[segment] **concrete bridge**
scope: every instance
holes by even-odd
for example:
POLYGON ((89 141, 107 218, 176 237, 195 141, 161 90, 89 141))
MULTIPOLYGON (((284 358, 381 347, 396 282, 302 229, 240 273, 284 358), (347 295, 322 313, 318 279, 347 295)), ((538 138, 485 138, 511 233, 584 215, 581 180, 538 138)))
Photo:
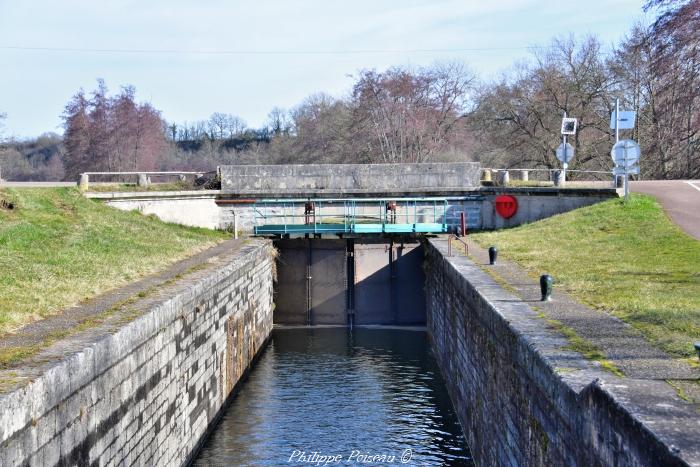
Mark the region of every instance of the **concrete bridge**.
POLYGON ((189 225, 254 233, 256 227, 267 225, 313 225, 313 218, 307 219, 307 214, 317 214, 316 221, 331 219, 336 226, 349 218, 350 208, 360 230, 331 228, 291 228, 288 232, 262 228, 259 233, 295 236, 310 234, 325 234, 337 238, 336 233, 369 233, 388 234, 392 224, 412 224, 403 228, 394 228, 394 233, 437 233, 457 229, 464 214, 467 229, 493 229, 520 225, 617 196, 614 188, 574 188, 482 187, 480 181, 482 170, 478 163, 435 163, 431 164, 304 165, 244 166, 220 166, 221 190, 208 190, 175 192, 87 193, 90 197, 104 200, 113 207, 128 210, 136 209, 146 214, 154 214, 166 221, 189 225), (512 217, 506 218, 498 215, 495 208, 496 197, 507 194, 516 198, 518 209, 512 217), (396 209, 391 212, 396 221, 386 216, 386 203, 395 203, 396 209), (305 212, 309 202, 322 212, 305 212), (374 229, 368 226, 363 230, 361 224, 375 224, 374 229))

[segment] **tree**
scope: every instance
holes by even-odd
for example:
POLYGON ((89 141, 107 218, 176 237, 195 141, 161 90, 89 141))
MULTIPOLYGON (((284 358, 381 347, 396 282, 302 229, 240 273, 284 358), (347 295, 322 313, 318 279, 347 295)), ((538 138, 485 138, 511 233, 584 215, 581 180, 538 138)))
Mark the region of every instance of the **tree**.
POLYGON ((268 121, 266 125, 272 135, 287 135, 292 132, 293 126, 292 121, 288 113, 283 108, 275 107, 268 113, 268 121))
POLYGON ((364 143, 360 149, 369 159, 386 163, 425 162, 450 145, 458 131, 467 110, 468 97, 475 81, 474 75, 459 63, 443 63, 431 67, 414 70, 395 67, 381 73, 374 71, 362 71, 353 89, 352 98, 355 133, 364 143))
POLYGON ((65 163, 67 176, 74 178, 82 171, 119 171, 154 170, 167 149, 165 132, 166 126, 159 112, 148 103, 137 103, 135 99, 135 88, 128 86, 123 87, 118 95, 110 98, 107 94, 107 89, 103 80, 98 80, 98 85, 88 100, 81 89, 66 106, 63 116, 65 132, 64 137, 66 149, 65 163))
POLYGON ((316 94, 307 98, 290 113, 295 131, 293 153, 296 154, 295 161, 296 163, 360 162, 354 159, 353 148, 353 143, 351 135, 352 117, 351 111, 347 103, 326 94, 316 94))
POLYGON ((600 53, 600 43, 592 36, 578 43, 571 37, 567 39, 555 39, 545 52, 535 54, 533 62, 519 64, 511 74, 505 76, 500 82, 482 87, 477 94, 475 111, 470 115, 470 127, 479 135, 481 159, 489 165, 497 166, 534 168, 538 167, 553 168, 561 166, 555 157, 555 149, 560 143, 560 126, 563 113, 578 119, 578 132, 571 141, 577 153, 571 168, 608 169, 612 164, 609 155, 611 139, 608 116, 611 105, 610 89, 613 83, 600 53))
POLYGON ((656 141, 651 150, 660 155, 661 163, 660 169, 664 176, 693 178, 700 176, 700 0, 652 0, 646 4, 647 9, 657 8, 659 16, 650 28, 646 40, 651 56, 651 69, 655 85, 653 99, 650 103, 659 117, 653 130, 656 141))
POLYGON ((7 117, 7 114, 3 112, 0 112, 0 144, 3 140, 3 135, 4 121, 7 117))

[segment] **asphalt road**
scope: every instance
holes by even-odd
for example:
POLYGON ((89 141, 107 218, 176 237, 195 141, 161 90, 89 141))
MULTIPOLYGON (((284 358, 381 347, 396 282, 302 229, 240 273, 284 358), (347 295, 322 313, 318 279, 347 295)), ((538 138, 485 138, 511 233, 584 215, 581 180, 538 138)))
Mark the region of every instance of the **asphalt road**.
POLYGON ((670 180, 668 181, 632 181, 630 187, 632 192, 648 194, 656 197, 671 219, 687 233, 696 239, 700 240, 700 180, 670 180))

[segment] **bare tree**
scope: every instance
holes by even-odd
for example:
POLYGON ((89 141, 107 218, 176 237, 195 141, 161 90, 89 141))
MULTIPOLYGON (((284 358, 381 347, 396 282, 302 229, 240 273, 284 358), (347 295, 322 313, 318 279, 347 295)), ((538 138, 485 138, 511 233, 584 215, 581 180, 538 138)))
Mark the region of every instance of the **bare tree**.
POLYGON ((552 168, 560 166, 555 157, 555 150, 560 141, 560 126, 563 113, 578 118, 578 131, 572 142, 577 152, 571 168, 604 169, 612 165, 609 156, 611 137, 608 125, 612 82, 601 55, 599 42, 592 36, 578 43, 572 38, 554 40, 545 53, 537 53, 532 61, 520 64, 498 83, 483 86, 476 99, 476 108, 470 116, 470 125, 478 134, 480 158, 490 165, 552 168))
POLYGON ((353 116, 357 135, 363 137, 364 147, 359 149, 371 159, 388 163, 421 162, 429 160, 448 145, 460 124, 467 109, 469 93, 475 81, 474 75, 459 63, 445 63, 415 70, 400 68, 392 68, 382 73, 374 71, 362 71, 353 89, 353 116))

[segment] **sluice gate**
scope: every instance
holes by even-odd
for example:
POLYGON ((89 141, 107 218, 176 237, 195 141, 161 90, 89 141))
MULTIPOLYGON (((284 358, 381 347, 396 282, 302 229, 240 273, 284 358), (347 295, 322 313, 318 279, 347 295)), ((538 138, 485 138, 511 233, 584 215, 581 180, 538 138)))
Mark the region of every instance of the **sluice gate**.
POLYGON ((274 321, 278 324, 317 325, 364 325, 373 324, 396 325, 424 325, 426 321, 423 264, 423 246, 414 237, 321 239, 315 238, 279 239, 274 242, 278 250, 274 321))

